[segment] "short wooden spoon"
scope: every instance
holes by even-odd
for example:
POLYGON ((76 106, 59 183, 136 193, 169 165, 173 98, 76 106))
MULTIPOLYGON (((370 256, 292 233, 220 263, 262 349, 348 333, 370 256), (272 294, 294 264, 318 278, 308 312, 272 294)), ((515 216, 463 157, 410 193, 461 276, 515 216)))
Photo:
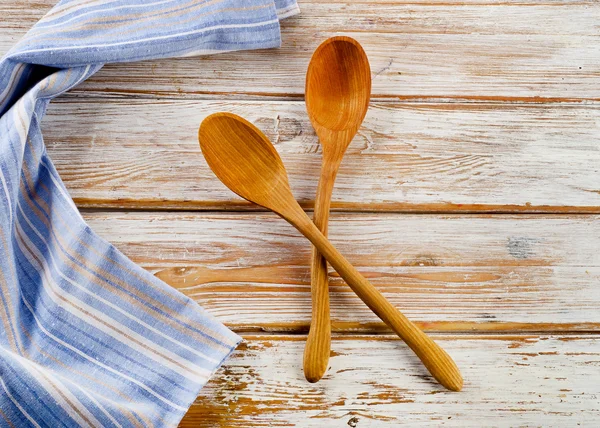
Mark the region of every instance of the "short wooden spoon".
POLYGON ((217 113, 207 117, 202 123, 199 130, 199 139, 202 152, 209 166, 215 174, 224 184, 241 197, 264 207, 278 214, 299 230, 315 246, 366 305, 404 340, 422 361, 429 371, 442 385, 451 390, 458 391, 462 388, 463 382, 460 372, 451 357, 430 338, 403 315, 343 257, 319 230, 299 205, 292 195, 285 168, 276 150, 264 134, 252 124, 240 117, 230 113, 217 113))
MULTIPOLYGON (((327 236, 331 196, 339 166, 346 150, 364 119, 368 108, 371 90, 371 74, 370 67, 366 54, 358 42, 350 37, 336 36, 326 40, 315 50, 308 67, 306 78, 305 95, 307 112, 322 146, 322 167, 315 202, 313 221, 322 233, 327 236)), ((312 319, 304 353, 304 375, 309 382, 318 382, 327 370, 330 352, 331 335, 327 262, 317 250, 313 248, 311 271, 312 319)))

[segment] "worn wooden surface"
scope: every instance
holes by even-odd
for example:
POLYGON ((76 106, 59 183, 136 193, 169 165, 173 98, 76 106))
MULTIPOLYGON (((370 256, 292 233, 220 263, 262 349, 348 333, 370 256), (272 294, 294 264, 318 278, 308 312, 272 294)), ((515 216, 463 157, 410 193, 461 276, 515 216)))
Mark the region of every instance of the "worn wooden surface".
MULTIPOLYGON (((373 94, 375 98, 421 99, 430 97, 484 99, 510 98, 516 100, 554 99, 567 100, 600 100, 600 73, 597 66, 600 49, 598 26, 600 3, 594 0, 386 0, 332 0, 300 1, 302 14, 283 23, 283 47, 277 51, 234 53, 217 57, 158 61, 128 65, 111 65, 72 92, 100 95, 198 97, 228 98, 278 96, 302 97, 304 87, 304 76, 311 53, 321 41, 332 35, 345 34, 356 38, 365 48, 373 69, 373 94)), ((1 0, 2 28, 13 32, 2 37, 0 49, 6 50, 55 0, 22 1, 1 0)))
MULTIPOLYGON (((408 316, 432 331, 510 331, 524 329, 530 331, 600 331, 600 252, 600 217, 583 215, 425 215, 333 213, 329 233, 332 241, 362 273, 408 316)), ((294 229, 274 214, 210 213, 85 212, 85 218, 94 230, 117 246, 137 263, 196 300, 226 323, 240 331, 270 331, 305 332, 310 318, 310 246, 294 229)), ((342 280, 330 269, 333 329, 339 332, 387 331, 382 323, 362 303, 342 280)))
MULTIPOLYGON (((338 175, 333 196, 333 209, 411 211, 600 212, 600 150, 599 143, 600 105, 565 104, 383 103, 372 103, 364 124, 348 149, 338 175)), ((256 124, 274 141, 288 171, 295 196, 307 207, 313 205, 321 158, 320 148, 302 102, 256 101, 105 100, 101 103, 85 97, 81 99, 65 98, 49 107, 45 137, 49 151, 76 202, 87 207, 186 209, 246 208, 249 204, 234 194, 215 178, 200 155, 196 135, 199 124, 208 114, 223 110, 242 115, 256 124)))
POLYGON ((600 364, 600 339, 596 336, 461 335, 436 337, 462 368, 467 383, 462 393, 449 392, 433 382, 407 347, 392 337, 355 336, 333 338, 329 373, 319 384, 307 384, 302 375, 299 357, 303 348, 303 338, 296 336, 250 336, 200 396, 183 420, 182 427, 240 427, 255 426, 350 427, 439 426, 473 427, 492 426, 597 426, 600 409, 600 390, 589 374, 598 371, 600 364))
MULTIPOLYGON (((282 49, 106 66, 97 75, 51 104, 43 125, 49 153, 89 224, 136 262, 191 297, 247 339, 204 390, 181 425, 187 427, 299 426, 304 427, 394 427, 399 425, 502 426, 597 426, 600 420, 600 112, 600 2, 592 0, 316 0, 300 2, 301 16, 284 21, 282 49), (330 235, 335 244, 398 307, 437 337, 461 367, 466 382, 463 393, 447 393, 432 381, 409 350, 369 312, 334 273, 330 271, 333 330, 331 368, 317 385, 305 383, 301 370, 302 352, 310 314, 309 269, 310 249, 297 232, 273 215, 263 213, 232 195, 210 173, 198 151, 196 132, 202 118, 218 110, 229 110, 249 118, 272 138, 288 169, 293 190, 304 207, 312 208, 321 153, 303 106, 304 73, 314 47, 334 33, 351 35, 362 43, 372 64, 373 102, 363 127, 349 148, 334 190, 330 235)), ((0 53, 6 52, 55 0, 0 0, 0 53)))

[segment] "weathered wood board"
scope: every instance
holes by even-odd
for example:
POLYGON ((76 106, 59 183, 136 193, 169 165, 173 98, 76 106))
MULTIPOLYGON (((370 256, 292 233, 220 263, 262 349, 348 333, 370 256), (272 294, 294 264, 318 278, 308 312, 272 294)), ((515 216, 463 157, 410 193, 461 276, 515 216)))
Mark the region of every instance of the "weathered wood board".
MULTIPOLYGON (((563 100, 600 100, 600 36, 597 25, 600 14, 600 3, 594 0, 512 1, 485 0, 481 1, 361 1, 299 1, 302 14, 282 23, 283 47, 278 50, 236 53, 209 57, 166 60, 125 65, 110 65, 72 92, 102 95, 227 97, 254 96, 302 96, 304 75, 312 51, 324 38, 338 34, 352 35, 363 44, 372 64, 374 97, 410 99, 442 98, 495 99, 540 101, 563 100)), ((0 5, 0 51, 6 51, 55 1, 41 0, 26 7, 8 0, 1 0, 0 5)))
MULTIPOLYGON (((332 215, 329 233, 333 243, 398 307, 430 331, 563 331, 567 330, 600 331, 600 216, 573 216, 507 215, 503 216, 358 214, 336 214, 332 215)), ((275 215, 255 213, 216 214, 200 213, 141 213, 91 212, 84 216, 94 230, 113 243, 134 261, 191 297, 235 330, 306 331, 310 318, 310 245, 298 232, 275 215)), ((386 332, 385 327, 331 270, 332 314, 335 331, 386 332)))
MULTIPOLYGON (((66 185, 91 227, 146 269, 194 299, 236 331, 250 335, 210 382, 181 424, 186 427, 298 426, 302 427, 489 426, 598 426, 600 418, 600 111, 600 2, 589 0, 300 0, 302 15, 282 22, 283 47, 279 49, 106 66, 96 75, 51 104, 43 125, 48 150, 66 185), (310 320, 309 245, 292 227, 233 196, 207 169, 195 140, 199 122, 208 114, 225 109, 246 116, 269 135, 287 166, 294 193, 305 208, 312 208, 320 163, 320 148, 302 104, 305 71, 313 49, 328 36, 343 33, 361 41, 371 61, 374 99, 364 124, 347 153, 334 192, 331 238, 356 266, 408 316, 436 336, 461 367, 466 381, 463 393, 448 393, 434 383, 410 351, 359 300, 331 270, 333 338, 331 368, 323 382, 306 384, 301 370, 305 336, 310 320)), ((3 55, 56 1, 0 0, 0 51, 3 55)))
MULTIPOLYGON (((340 169, 333 195, 333 208, 349 210, 540 212, 600 212, 600 105, 525 105, 454 103, 373 103, 364 124, 348 150, 340 169)), ((51 105, 43 124, 48 150, 69 190, 79 205, 89 207, 196 209, 242 208, 251 206, 227 189, 207 167, 197 142, 197 128, 205 116, 218 111, 231 111, 250 119, 270 136, 286 164, 295 196, 306 206, 312 206, 318 180, 321 156, 319 145, 302 102, 181 101, 171 100, 106 100, 102 103, 90 100, 65 99, 51 105)))
POLYGON ((463 371, 465 386, 461 393, 447 392, 434 382, 405 345, 392 337, 354 336, 333 338, 329 371, 320 383, 310 384, 305 381, 301 368, 304 336, 249 336, 203 391, 182 422, 182 427, 246 427, 263 426, 338 427, 454 426, 459 427, 503 426, 520 426, 593 427, 600 421, 600 337, 596 335, 541 336, 507 335, 435 336, 440 344, 451 354, 463 371))

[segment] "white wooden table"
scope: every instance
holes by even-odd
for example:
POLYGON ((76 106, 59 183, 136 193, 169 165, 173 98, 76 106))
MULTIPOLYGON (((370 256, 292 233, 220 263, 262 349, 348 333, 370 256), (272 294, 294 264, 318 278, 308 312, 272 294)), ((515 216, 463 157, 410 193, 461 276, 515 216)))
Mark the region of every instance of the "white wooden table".
MULTIPOLYGON (((498 426, 598 426, 600 422, 600 2, 593 0, 316 0, 300 2, 302 15, 284 22, 282 49, 110 66, 52 104, 43 125, 48 150, 74 199, 93 228, 139 264, 198 302, 247 339, 201 393, 181 426, 189 427, 301 426, 312 427, 394 427, 399 425, 498 426), (312 206, 320 160, 320 147, 307 118, 302 97, 305 70, 312 51, 327 36, 347 34, 362 42, 373 68, 373 100, 365 124, 350 147, 335 187, 330 234, 333 241, 398 307, 438 339, 460 366, 466 381, 463 393, 449 393, 434 382, 410 351, 331 273, 333 331, 331 368, 319 384, 307 384, 301 371, 303 346, 310 319, 309 246, 289 225, 235 197, 212 175, 199 152, 196 135, 199 122, 210 113, 226 109, 248 117, 273 139, 289 170, 292 188, 306 209, 312 206)), ((53 4, 53 0, 0 0, 0 52, 5 52, 53 4)))

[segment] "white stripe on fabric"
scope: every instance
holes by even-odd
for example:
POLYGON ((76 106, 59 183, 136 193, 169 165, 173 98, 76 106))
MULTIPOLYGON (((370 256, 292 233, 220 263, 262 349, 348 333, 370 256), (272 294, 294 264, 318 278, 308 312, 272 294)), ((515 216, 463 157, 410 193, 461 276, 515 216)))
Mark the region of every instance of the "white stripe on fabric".
MULTIPOLYGON (((130 319, 146 328, 156 334, 168 340, 173 344, 178 346, 196 355, 209 362, 217 363, 220 361, 215 359, 164 333, 150 325, 141 318, 134 315, 120 308, 116 305, 103 298, 99 295, 91 292, 63 274, 58 265, 51 252, 49 254, 51 261, 56 271, 61 277, 72 285, 96 300, 105 304, 130 319)), ((24 212, 19 203, 18 205, 19 211, 33 231, 38 237, 43 242, 49 247, 48 242, 31 222, 24 212)), ((167 353, 172 353, 167 349, 161 348, 167 353)), ((85 306, 84 302, 79 299, 78 300, 85 306)), ((40 253, 39 258, 43 257, 40 253)), ((89 307, 94 311, 96 309, 89 307)), ((100 312, 99 315, 105 315, 100 312)), ((21 227, 19 230, 22 231, 21 227)), ((155 346, 156 344, 151 344, 155 346)))
POLYGON ((187 408, 182 407, 172 402, 154 391, 142 383, 131 377, 108 366, 99 361, 96 360, 66 342, 55 336, 46 329, 40 321, 30 303, 21 294, 21 299, 31 314, 41 331, 56 342, 69 349, 76 354, 87 360, 93 364, 106 370, 140 387, 161 401, 175 409, 185 411, 187 408))
POLYGON ((41 428, 39 424, 33 419, 13 397, 4 382, 2 377, 0 377, 0 383, 2 386, 6 394, 23 415, 37 428, 41 428))
POLYGON ((25 143, 28 131, 26 124, 29 121, 25 121, 24 116, 26 116, 25 103, 25 99, 20 99, 17 103, 12 109, 14 118, 13 121, 14 128, 19 138, 19 145, 18 149, 22 151, 25 143), (20 115, 23 114, 23 116, 20 115))
MULTIPOLYGON (((170 35, 166 35, 143 39, 125 42, 117 42, 105 44, 100 44, 76 46, 61 46, 53 48, 54 51, 75 50, 81 49, 100 48, 112 47, 130 45, 134 45, 147 42, 169 39, 175 39, 184 36, 199 34, 215 30, 230 29, 253 28, 270 25, 279 22, 278 18, 272 20, 249 24, 231 24, 219 26, 206 27, 200 30, 194 30, 170 35)), ((35 49, 31 50, 19 51, 19 55, 42 52, 46 51, 46 49, 35 49)))
MULTIPOLYGON (((66 292, 56 283, 48 273, 53 271, 48 266, 46 258, 38 251, 22 229, 19 220, 17 220, 17 227, 24 239, 23 243, 26 247, 27 251, 41 261, 41 265, 33 257, 29 258, 30 263, 38 266, 38 272, 44 276, 43 284, 49 296, 57 306, 69 312, 74 316, 84 321, 89 325, 103 332, 117 341, 143 355, 152 359, 173 371, 185 377, 190 377, 199 382, 205 382, 210 372, 198 366, 191 367, 190 362, 180 357, 176 354, 149 341, 123 324, 119 324, 119 330, 107 326, 94 319, 93 317, 115 322, 116 320, 107 318, 105 314, 66 292), (142 347, 128 339, 127 335, 147 347, 142 347), (69 309, 59 301, 59 297, 70 304, 69 309), (189 368, 186 370, 169 360, 169 359, 189 368), (91 315, 85 314, 86 310, 91 315)), ((34 228, 19 205, 19 211, 33 230, 34 228)), ((55 270, 61 277, 66 278, 54 263, 55 270)), ((35 230, 40 238, 49 247, 44 238, 35 230)))
POLYGON ((112 415, 106 410, 104 406, 100 403, 90 394, 83 388, 76 383, 69 379, 65 379, 76 388, 83 394, 93 403, 97 406, 100 410, 115 426, 119 428, 123 428, 123 426, 116 421, 112 415))
MULTIPOLYGON (((63 5, 57 6, 51 10, 48 14, 43 17, 39 22, 43 24, 47 19, 48 17, 53 18, 57 16, 61 17, 71 13, 76 13, 83 10, 90 9, 97 6, 109 4, 118 4, 122 2, 122 0, 99 0, 95 1, 83 0, 72 0, 74 1, 67 2, 63 5), (74 6, 83 6, 78 8, 74 6)), ((50 19, 51 22, 55 19, 50 19)))
MULTIPOLYGON (((165 20, 175 15, 179 17, 185 16, 185 10, 182 14, 178 8, 193 10, 200 10, 205 8, 205 6, 223 2, 225 0, 205 0, 199 4, 197 0, 188 0, 188 2, 174 6, 170 11, 169 9, 156 11, 152 10, 144 12, 138 12, 135 17, 127 20, 121 19, 118 14, 107 15, 98 15, 105 21, 119 21, 118 27, 123 31, 130 29, 135 32, 137 24, 149 23, 148 18, 153 18, 152 23, 158 24, 161 19, 165 20)), ((36 31, 28 34, 28 42, 32 43, 51 34, 58 40, 71 39, 67 36, 62 37, 55 31, 49 31, 42 27, 36 27, 36 31)), ((107 25, 95 19, 76 23, 63 29, 63 32, 73 33, 79 31, 87 26, 107 25)), ((217 14, 222 11, 216 10, 209 13, 212 15, 217 14)))
POLYGON ((6 199, 0 219, 0 266, 3 296, 8 304, 8 313, 2 312, 3 326, 13 331, 12 325, 21 327, 15 334, 0 335, 0 351, 14 370, 2 370, 0 404, 10 410, 7 423, 39 427, 57 422, 69 426, 176 426, 209 377, 242 339, 185 296, 138 266, 87 227, 45 150, 40 128, 41 116, 52 98, 89 77, 106 63, 255 48, 273 47, 279 39, 279 18, 297 12, 295 0, 61 0, 0 62, 0 142, 0 199, 6 199), (37 397, 26 405, 14 401, 21 396, 37 397), (52 421, 52 413, 60 416, 61 421, 52 421))
MULTIPOLYGON (((97 14, 102 12, 113 11, 125 9, 148 8, 154 6, 162 4, 172 3, 176 3, 180 0, 163 0, 158 2, 141 4, 135 5, 126 5, 112 8, 100 9, 78 14, 70 19, 57 23, 49 25, 42 25, 37 27, 44 30, 48 28, 59 27, 85 16, 97 14)), ((117 18, 118 16, 113 17, 117 18)))
POLYGON ((9 221, 11 225, 13 222, 13 212, 12 207, 11 196, 9 191, 7 185, 4 174, 0 164, 0 180, 2 183, 3 189, 6 196, 8 208, 9 210, 9 221))
POLYGON ((76 397, 72 395, 65 386, 51 375, 43 372, 37 365, 29 361, 25 358, 18 358, 17 360, 45 389, 53 398, 62 409, 81 426, 85 426, 92 427, 101 425, 99 421, 78 401, 76 397), (77 411, 83 413, 92 423, 86 422, 77 411), (67 397, 69 402, 61 394, 61 393, 67 397), (56 386, 52 384, 53 382, 57 384, 56 386), (77 408, 76 412, 73 407, 77 408), (69 404, 70 401, 73 405, 69 404))

